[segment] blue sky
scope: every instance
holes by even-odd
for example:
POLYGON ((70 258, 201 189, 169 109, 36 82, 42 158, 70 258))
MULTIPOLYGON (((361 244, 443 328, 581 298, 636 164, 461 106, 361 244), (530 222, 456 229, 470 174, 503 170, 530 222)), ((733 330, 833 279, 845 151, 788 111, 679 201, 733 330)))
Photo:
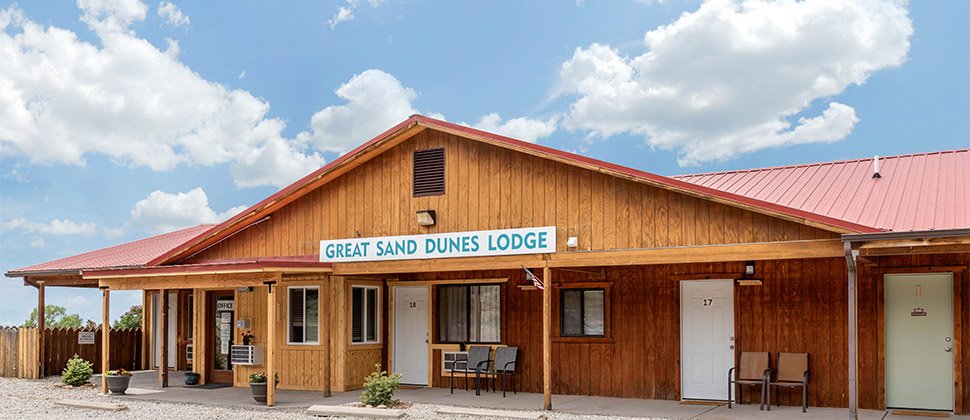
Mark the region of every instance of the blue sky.
MULTIPOLYGON (((0 4, 0 270, 6 271, 205 222, 219 222, 411 115, 420 113, 660 174, 671 175, 970 147, 970 2, 806 1, 802 2, 682 1, 436 2, 387 0, 258 2, 43 1, 0 4)), ((0 280, 0 325, 21 324, 36 301, 36 292, 16 279, 0 280)), ((97 291, 52 288, 47 300, 93 320, 101 316, 97 291)), ((112 299, 113 319, 141 298, 139 294, 123 293, 112 299)))

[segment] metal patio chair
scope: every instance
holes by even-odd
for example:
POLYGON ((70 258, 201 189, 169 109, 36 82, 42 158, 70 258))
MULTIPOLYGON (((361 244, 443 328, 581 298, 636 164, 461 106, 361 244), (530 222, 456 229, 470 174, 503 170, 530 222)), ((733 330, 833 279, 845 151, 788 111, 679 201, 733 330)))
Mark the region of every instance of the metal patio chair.
MULTIPOLYGON (((514 377, 518 348, 516 347, 498 347, 495 351, 495 357, 492 363, 493 369, 480 372, 486 379, 486 391, 487 389, 487 378, 492 377, 493 381, 492 390, 495 391, 495 380, 498 376, 502 376, 503 399, 506 395, 506 377, 511 377, 511 382, 513 393, 516 393, 515 381, 514 377)), ((476 385, 476 391, 476 395, 480 395, 480 391, 476 385)), ((479 383, 476 377, 476 384, 479 383)))
MULTIPOLYGON (((738 366, 730 368, 728 372, 728 407, 732 409, 731 390, 735 384, 740 385, 761 385, 761 395, 759 409, 764 410, 770 372, 769 357, 769 352, 741 352, 738 366)), ((742 400, 742 387, 738 385, 738 403, 740 404, 742 400)))
MULTIPOLYGON (((777 369, 770 369, 776 371, 775 380, 771 381, 769 375, 769 385, 789 388, 802 387, 802 409, 803 413, 807 413, 807 386, 809 375, 809 353, 792 353, 778 352, 777 369)), ((768 411, 770 411, 770 388, 767 397, 768 411)), ((780 400, 778 404, 780 407, 780 400)))
POLYGON ((468 391, 468 380, 469 374, 476 373, 476 392, 478 388, 478 374, 487 370, 488 368, 490 350, 490 346, 470 346, 468 351, 467 363, 465 369, 452 368, 450 379, 450 392, 453 393, 453 382, 455 373, 464 374, 465 378, 465 390, 468 391))

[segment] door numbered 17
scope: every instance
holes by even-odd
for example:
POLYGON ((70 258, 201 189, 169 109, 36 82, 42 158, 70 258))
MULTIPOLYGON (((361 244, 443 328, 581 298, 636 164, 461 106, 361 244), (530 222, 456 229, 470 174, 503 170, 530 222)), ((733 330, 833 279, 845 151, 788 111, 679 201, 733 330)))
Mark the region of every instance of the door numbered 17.
POLYGON ((714 298, 704 298, 703 301, 703 305, 701 306, 708 307, 712 306, 714 298))

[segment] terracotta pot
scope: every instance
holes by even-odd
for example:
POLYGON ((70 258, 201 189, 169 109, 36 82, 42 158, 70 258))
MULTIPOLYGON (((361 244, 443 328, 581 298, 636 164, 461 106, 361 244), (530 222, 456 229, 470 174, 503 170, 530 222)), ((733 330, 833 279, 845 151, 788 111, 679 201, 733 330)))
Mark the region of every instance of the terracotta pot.
POLYGON ((255 401, 259 404, 266 404, 267 398, 267 382, 263 382, 259 383, 249 382, 249 386, 251 387, 253 397, 255 401))
POLYGON ((131 375, 104 375, 107 381, 107 383, 110 394, 120 395, 124 395, 129 386, 131 375))

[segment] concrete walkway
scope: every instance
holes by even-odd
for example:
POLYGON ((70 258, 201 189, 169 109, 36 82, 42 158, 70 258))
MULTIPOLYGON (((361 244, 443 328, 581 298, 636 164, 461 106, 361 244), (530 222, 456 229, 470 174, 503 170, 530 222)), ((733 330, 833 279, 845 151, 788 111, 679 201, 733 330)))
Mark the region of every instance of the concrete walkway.
MULTIPOLYGON (((675 401, 612 398, 569 395, 553 395, 553 407, 555 411, 578 414, 590 414, 635 417, 662 417, 672 419, 724 420, 770 420, 793 419, 809 420, 848 419, 848 411, 843 408, 821 408, 809 407, 808 412, 803 414, 800 407, 772 407, 772 411, 760 411, 757 405, 736 405, 731 410, 725 406, 686 405, 675 401)), ((331 398, 324 398, 320 391, 277 390, 275 408, 254 404, 249 387, 207 389, 185 386, 182 372, 170 372, 169 387, 162 390, 157 388, 157 371, 135 372, 126 396, 109 396, 113 399, 137 399, 194 403, 271 409, 276 408, 304 408, 314 405, 338 405, 359 402, 360 390, 333 394, 331 398)), ((509 394, 503 399, 501 392, 484 392, 478 397, 473 391, 455 390, 454 394, 443 388, 400 389, 395 397, 405 401, 428 404, 501 409, 537 410, 542 407, 543 395, 534 393, 509 394)), ((891 415, 886 410, 859 410, 860 420, 925 420, 925 417, 891 415)), ((952 420, 970 420, 970 416, 951 416, 952 420)), ((95 378, 95 382, 100 383, 100 378, 95 378)))

